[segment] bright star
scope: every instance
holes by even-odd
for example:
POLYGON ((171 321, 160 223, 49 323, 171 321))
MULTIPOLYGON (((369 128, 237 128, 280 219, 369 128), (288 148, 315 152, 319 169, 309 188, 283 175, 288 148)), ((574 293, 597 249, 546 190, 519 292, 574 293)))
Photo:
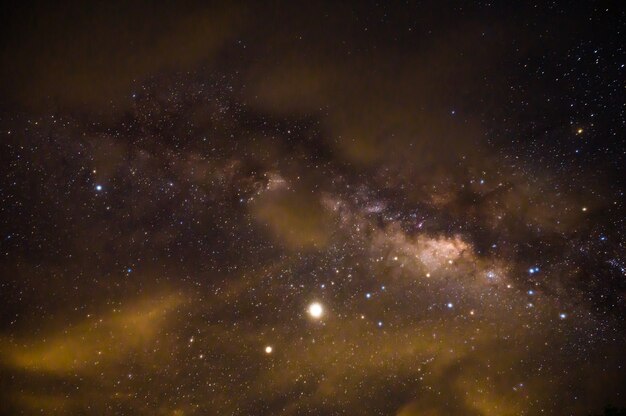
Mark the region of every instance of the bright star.
POLYGON ((322 305, 318 302, 314 302, 309 305, 308 312, 310 316, 317 319, 320 318, 323 314, 323 309, 322 305))

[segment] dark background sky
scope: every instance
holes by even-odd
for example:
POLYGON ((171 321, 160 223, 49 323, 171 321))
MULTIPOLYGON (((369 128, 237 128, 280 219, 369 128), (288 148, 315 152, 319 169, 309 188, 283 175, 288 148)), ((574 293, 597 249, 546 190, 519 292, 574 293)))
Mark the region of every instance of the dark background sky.
POLYGON ((7 7, 1 16, 0 117, 1 155, 0 364, 1 410, 6 414, 192 414, 577 415, 600 413, 606 404, 625 405, 626 292, 624 206, 626 52, 624 48, 625 12, 620 2, 362 2, 124 2, 24 2, 7 7), (323 316, 311 316, 309 306, 318 301, 323 316))

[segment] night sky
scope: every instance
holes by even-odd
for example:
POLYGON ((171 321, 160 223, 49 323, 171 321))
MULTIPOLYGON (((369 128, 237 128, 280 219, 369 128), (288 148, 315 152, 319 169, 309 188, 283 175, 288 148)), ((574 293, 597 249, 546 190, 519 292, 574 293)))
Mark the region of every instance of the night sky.
POLYGON ((626 7, 618 1, 364 2, 230 2, 197 4, 185 2, 16 2, 1 13, 0 128, 0 413, 10 415, 269 415, 532 416, 601 414, 607 405, 626 408, 626 7))

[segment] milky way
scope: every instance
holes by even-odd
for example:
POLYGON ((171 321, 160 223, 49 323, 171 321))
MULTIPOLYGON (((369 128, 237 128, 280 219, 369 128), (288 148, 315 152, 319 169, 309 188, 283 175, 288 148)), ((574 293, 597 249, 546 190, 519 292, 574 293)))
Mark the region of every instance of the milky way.
POLYGON ((526 5, 437 2, 416 5, 276 3, 266 7, 253 3, 198 5, 44 5, 14 6, 3 19, 1 221, 0 409, 4 414, 199 415, 600 415, 607 405, 626 406, 626 264, 624 214, 625 49, 620 42, 626 18, 617 3, 526 5))

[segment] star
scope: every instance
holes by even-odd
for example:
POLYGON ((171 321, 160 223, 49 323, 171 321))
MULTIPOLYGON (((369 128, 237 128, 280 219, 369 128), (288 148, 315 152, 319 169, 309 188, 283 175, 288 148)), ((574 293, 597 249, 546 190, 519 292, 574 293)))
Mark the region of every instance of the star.
POLYGON ((324 312, 323 307, 319 302, 314 302, 309 305, 308 310, 309 315, 314 318, 317 319, 321 318, 324 312))

